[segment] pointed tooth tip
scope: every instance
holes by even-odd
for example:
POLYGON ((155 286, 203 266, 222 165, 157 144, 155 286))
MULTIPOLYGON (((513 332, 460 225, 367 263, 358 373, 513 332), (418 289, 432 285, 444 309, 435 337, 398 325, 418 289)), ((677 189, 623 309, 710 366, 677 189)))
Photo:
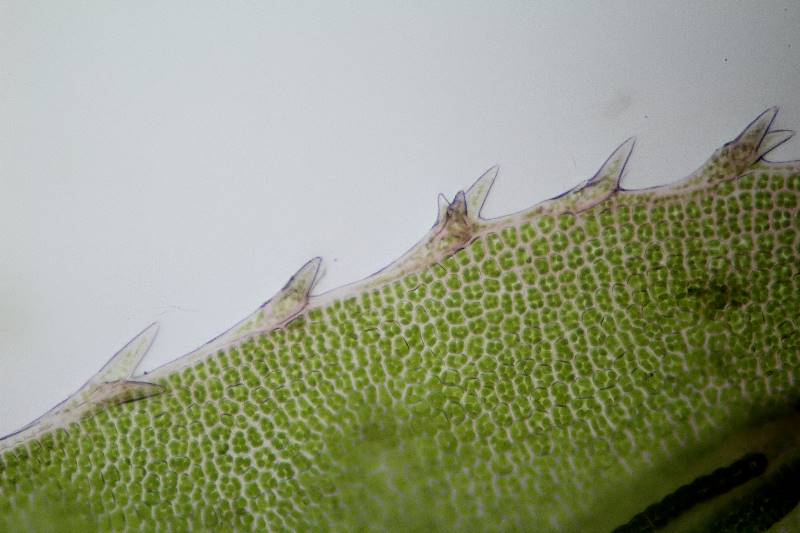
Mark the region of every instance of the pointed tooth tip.
POLYGON ((314 286, 321 276, 322 270, 322 256, 316 256, 311 259, 301 268, 301 272, 305 273, 311 277, 309 285, 309 292, 313 286, 314 286))
POLYGON ((618 145, 613 151, 604 164, 603 167, 607 167, 611 163, 613 163, 622 158, 625 160, 629 157, 636 143, 636 136, 631 136, 618 145))
POLYGON ((497 177, 499 173, 500 167, 497 163, 491 167, 482 175, 486 177, 485 179, 490 183, 489 188, 493 184, 497 177))
POLYGON ((758 119, 761 119, 769 125, 774 121, 774 119, 779 111, 779 106, 772 106, 767 109, 759 115, 758 119))
POLYGON ((622 162, 616 178, 616 188, 620 188, 623 177, 623 174, 627 167, 631 157, 637 141, 636 136, 631 136, 621 144, 618 150, 618 154, 622 157, 622 162))
POLYGON ((125 347, 129 346, 135 342, 143 339, 147 339, 148 349, 153 342, 158 331, 160 326, 157 321, 150 324, 139 333, 133 337, 125 347))
POLYGON ((133 373, 145 356, 153 344, 159 327, 158 322, 153 322, 136 335, 131 339, 111 357, 92 379, 95 380, 100 377, 105 381, 112 381, 118 379, 128 379, 133 373))
POLYGON ((139 336, 140 337, 148 339, 148 350, 153 343, 160 328, 160 324, 157 322, 153 322, 148 326, 147 326, 139 336))
POLYGON ((636 144, 637 140, 636 136, 631 136, 621 143, 617 148, 612 155, 612 158, 624 155, 626 159, 629 157, 636 144))
POLYGON ((483 176, 491 176, 493 180, 497 175, 498 174, 500 169, 500 165, 498 164, 494 164, 488 169, 484 172, 483 176))
POLYGON ((320 256, 315 256, 310 259, 304 263, 302 265, 296 272, 296 274, 300 274, 300 273, 318 269, 321 263, 322 259, 320 256))
POLYGON ((778 106, 773 106, 768 108, 761 113, 747 125, 740 136, 741 137, 745 136, 751 133, 760 132, 762 137, 765 135, 775 118, 779 110, 778 106))
POLYGON ((491 185, 497 177, 500 168, 499 165, 495 164, 480 175, 480 177, 467 189, 466 194, 469 195, 471 191, 486 184, 487 187, 491 187, 491 185))
MULTIPOLYGON (((309 293, 320 277, 320 267, 322 263, 322 256, 315 256, 302 265, 294 274, 290 276, 288 280, 278 293, 278 295, 288 290, 300 288, 304 292, 309 293)), ((260 309, 268 305, 276 297, 272 297, 265 302, 258 308, 260 309)))
POLYGON ((637 139, 635 136, 631 136, 623 142, 620 146, 619 150, 620 154, 625 154, 625 163, 626 165, 636 145, 637 139))
POLYGON ((467 213, 469 217, 475 220, 480 219, 480 212, 497 177, 499 170, 499 165, 494 165, 487 170, 466 190, 464 194, 467 207, 467 213))
POLYGON ((310 285, 313 285, 319 275, 322 263, 322 256, 315 256, 304 264, 298 271, 294 277, 296 278, 300 276, 307 277, 311 277, 310 285))
POLYGON ((773 119, 777 114, 779 111, 779 106, 775 105, 773 105, 765 110, 762 114, 762 115, 766 115, 768 114, 772 116, 773 119))
POLYGON ((770 123, 773 121, 779 110, 779 106, 771 106, 760 113, 750 124, 747 129, 751 127, 765 122, 770 123))
POLYGON ((622 165, 618 171, 620 174, 631 155, 636 143, 636 136, 631 136, 621 143, 612 153, 602 168, 606 168, 611 164, 613 164, 622 159, 622 165))
POLYGON ((320 266, 322 262, 322 257, 320 256, 315 256, 306 263, 303 267, 304 268, 308 267, 309 268, 319 269, 320 266))
POLYGON ((611 178, 619 183, 629 160, 636 142, 636 136, 631 136, 620 144, 611 154, 603 164, 595 175, 586 182, 586 185, 593 185, 601 181, 611 178), (612 173, 611 171, 616 164, 617 168, 612 173))

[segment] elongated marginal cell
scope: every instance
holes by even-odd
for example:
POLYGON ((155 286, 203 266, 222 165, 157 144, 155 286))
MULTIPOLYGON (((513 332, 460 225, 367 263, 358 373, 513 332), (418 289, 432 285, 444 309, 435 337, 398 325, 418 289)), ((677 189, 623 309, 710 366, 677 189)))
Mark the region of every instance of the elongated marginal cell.
MULTIPOLYGON (((629 191, 620 186, 634 141, 623 142, 593 177, 560 196, 511 215, 486 220, 479 212, 497 172, 491 168, 471 187, 438 201, 437 220, 422 240, 389 266, 366 279, 320 295, 311 293, 321 265, 317 258, 304 266, 279 293, 242 322, 194 352, 145 376, 160 392, 144 399, 130 374, 94 388, 81 417, 60 428, 23 436, 0 452, 0 529, 22 530, 31 518, 45 520, 47 508, 75 507, 101 530, 222 531, 308 530, 327 531, 611 531, 673 492, 681 496, 650 512, 648 523, 679 513, 674 524, 698 524, 740 497, 749 495, 800 450, 799 413, 791 409, 800 396, 800 162, 771 162, 762 157, 789 135, 769 131, 775 111, 767 111, 688 178, 666 187, 629 191), (726 493, 698 503, 719 488, 704 477, 756 450, 768 459, 768 471, 726 493)), ((710 478, 732 486, 758 471, 753 468, 710 478)), ((769 507, 782 513, 790 502, 769 507)))

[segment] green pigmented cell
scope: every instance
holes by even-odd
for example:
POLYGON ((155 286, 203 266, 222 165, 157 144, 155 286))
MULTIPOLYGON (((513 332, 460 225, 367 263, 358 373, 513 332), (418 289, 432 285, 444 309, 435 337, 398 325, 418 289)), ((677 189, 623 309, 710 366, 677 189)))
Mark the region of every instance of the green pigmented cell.
POLYGON ((651 530, 667 523, 676 530, 712 531, 743 527, 798 529, 796 474, 800 453, 800 331, 800 216, 800 168, 797 163, 771 163, 762 156, 789 138, 787 132, 769 130, 775 111, 769 109, 690 177, 668 186, 637 191, 620 188, 619 181, 634 143, 626 140, 591 179, 563 195, 515 215, 486 221, 479 213, 498 170, 493 168, 451 202, 440 200, 438 220, 423 241, 394 264, 363 281, 323 295, 310 295, 321 262, 316 258, 301 268, 278 294, 230 330, 189 355, 142 377, 132 375, 156 333, 151 326, 127 345, 75 395, 24 430, 0 441, 0 530, 22 531, 30 524, 48 531, 262 531, 267 530, 358 531, 572 531, 651 530))

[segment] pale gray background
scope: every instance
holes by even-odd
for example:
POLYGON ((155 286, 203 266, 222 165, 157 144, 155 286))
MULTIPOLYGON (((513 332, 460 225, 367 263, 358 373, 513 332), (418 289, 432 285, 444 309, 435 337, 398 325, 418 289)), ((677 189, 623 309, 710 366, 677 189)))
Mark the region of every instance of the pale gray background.
MULTIPOLYGON (((434 222, 436 192, 451 196, 496 162, 503 168, 486 210, 492 217, 521 209, 590 177, 612 149, 631 134, 639 137, 626 185, 654 185, 687 175, 768 105, 781 105, 778 126, 800 128, 800 7, 797 2, 366 2, 362 3, 97 1, 0 1, 0 435, 22 426, 76 389, 134 334, 156 319, 163 327, 141 370, 153 369, 215 336, 270 297, 307 258, 322 254, 328 269, 319 291, 358 279, 382 267, 415 243, 434 222)), ((775 155, 800 157, 800 143, 793 141, 775 155)))

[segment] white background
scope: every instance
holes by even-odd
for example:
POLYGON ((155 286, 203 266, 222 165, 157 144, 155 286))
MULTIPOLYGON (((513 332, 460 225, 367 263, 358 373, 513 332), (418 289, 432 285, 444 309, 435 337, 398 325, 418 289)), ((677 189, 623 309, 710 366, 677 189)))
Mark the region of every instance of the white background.
MULTIPOLYGON (((0 435, 20 427, 74 391, 124 343, 153 320, 161 322, 161 332, 140 370, 153 369, 215 336, 267 299, 311 256, 323 255, 327 271, 318 292, 370 275, 414 244, 434 222, 436 192, 451 197, 495 162, 503 168, 484 212, 492 217, 522 209, 588 178, 619 143, 632 134, 639 138, 625 184, 629 187, 664 183, 688 174, 767 106, 781 105, 777 127, 800 128, 800 5, 796 2, 340 2, 0 1, 0 435)), ((792 141, 774 155, 800 158, 800 143, 792 141)))

